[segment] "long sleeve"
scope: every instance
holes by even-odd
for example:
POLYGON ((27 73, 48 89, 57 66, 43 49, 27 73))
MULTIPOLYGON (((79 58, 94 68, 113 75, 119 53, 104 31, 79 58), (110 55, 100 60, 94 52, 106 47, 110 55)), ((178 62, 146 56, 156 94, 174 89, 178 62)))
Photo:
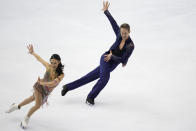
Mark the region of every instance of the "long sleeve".
POLYGON ((107 10, 105 11, 104 12, 105 16, 106 15, 109 20, 116 35, 117 36, 120 30, 119 26, 118 25, 108 10, 107 10))

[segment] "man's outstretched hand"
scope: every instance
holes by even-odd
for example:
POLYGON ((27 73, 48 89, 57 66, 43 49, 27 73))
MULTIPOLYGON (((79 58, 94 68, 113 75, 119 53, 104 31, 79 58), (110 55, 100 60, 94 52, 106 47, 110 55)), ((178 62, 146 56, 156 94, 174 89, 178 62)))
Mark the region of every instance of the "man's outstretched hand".
POLYGON ((108 10, 108 9, 110 5, 111 4, 107 1, 105 1, 107 2, 103 1, 103 9, 102 10, 104 11, 108 10))
POLYGON ((125 67, 126 65, 127 64, 122 64, 122 67, 125 67))

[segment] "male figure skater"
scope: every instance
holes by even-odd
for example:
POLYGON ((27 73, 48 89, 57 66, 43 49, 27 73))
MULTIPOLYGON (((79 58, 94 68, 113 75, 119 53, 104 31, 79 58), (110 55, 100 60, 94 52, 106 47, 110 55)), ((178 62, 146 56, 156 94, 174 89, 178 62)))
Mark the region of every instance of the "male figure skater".
POLYGON ((62 89, 61 94, 63 97, 67 92, 75 89, 82 86, 99 78, 99 79, 90 92, 87 97, 86 102, 86 103, 90 105, 94 105, 94 100, 103 88, 105 87, 108 82, 110 78, 110 72, 112 72, 121 62, 123 67, 125 67, 129 58, 131 55, 134 49, 134 44, 129 35, 130 33, 130 28, 129 24, 125 23, 123 24, 119 27, 118 25, 108 10, 109 5, 108 0, 107 2, 103 2, 103 9, 102 9, 109 20, 116 36, 116 39, 114 43, 109 50, 102 55, 100 61, 100 65, 92 71, 86 75, 77 80, 67 84, 66 83, 63 87, 63 91, 62 89))

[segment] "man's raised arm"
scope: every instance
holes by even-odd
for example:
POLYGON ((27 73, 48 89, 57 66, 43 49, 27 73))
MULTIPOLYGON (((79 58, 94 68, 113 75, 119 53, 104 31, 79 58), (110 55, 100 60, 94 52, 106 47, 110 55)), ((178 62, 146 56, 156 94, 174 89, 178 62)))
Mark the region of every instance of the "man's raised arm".
POLYGON ((103 10, 105 15, 106 15, 109 20, 116 35, 117 37, 118 32, 119 34, 120 29, 118 25, 108 10, 108 8, 110 4, 108 1, 106 3, 104 0, 103 5, 103 9, 101 10, 103 10))

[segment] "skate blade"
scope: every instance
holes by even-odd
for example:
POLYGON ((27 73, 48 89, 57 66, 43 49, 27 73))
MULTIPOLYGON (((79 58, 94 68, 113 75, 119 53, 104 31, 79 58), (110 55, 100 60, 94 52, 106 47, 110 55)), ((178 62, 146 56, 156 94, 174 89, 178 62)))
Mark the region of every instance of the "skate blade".
POLYGON ((86 104, 92 107, 94 105, 92 104, 87 101, 86 100, 86 104))
POLYGON ((27 128, 23 126, 21 121, 20 127, 23 129, 25 129, 27 128))
MULTIPOLYGON (((13 111, 7 110, 6 109, 5 113, 11 113, 13 111)), ((15 104, 16 103, 14 103, 10 105, 10 107, 15 104)))
POLYGON ((4 112, 6 113, 10 113, 8 109, 7 111, 4 112))

